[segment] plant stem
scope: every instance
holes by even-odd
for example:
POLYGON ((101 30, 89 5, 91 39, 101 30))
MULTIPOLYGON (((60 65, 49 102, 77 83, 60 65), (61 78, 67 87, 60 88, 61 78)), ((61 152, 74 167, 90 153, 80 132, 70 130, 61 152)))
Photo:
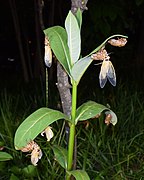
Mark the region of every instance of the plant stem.
MULTIPOLYGON (((75 120, 76 112, 77 96, 77 85, 74 80, 72 83, 72 104, 71 117, 72 123, 70 125, 69 143, 68 146, 68 163, 67 170, 70 171, 72 169, 73 161, 74 145, 75 139, 75 120)), ((69 180, 70 178, 70 177, 67 173, 66 179, 69 180)))
POLYGON ((46 83, 46 91, 44 92, 46 92, 45 96, 46 100, 45 98, 46 107, 48 107, 48 70, 49 69, 45 68, 46 74, 46 79, 45 77, 46 83))

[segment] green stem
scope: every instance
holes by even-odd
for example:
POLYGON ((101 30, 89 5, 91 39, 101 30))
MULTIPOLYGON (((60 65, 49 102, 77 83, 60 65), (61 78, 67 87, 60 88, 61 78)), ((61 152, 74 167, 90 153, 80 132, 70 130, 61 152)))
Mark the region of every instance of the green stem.
POLYGON ((45 78, 46 82, 46 91, 44 92, 46 92, 45 96, 46 100, 45 98, 46 107, 48 107, 48 70, 49 69, 45 68, 46 74, 46 80, 45 78))
MULTIPOLYGON (((76 111, 77 95, 77 85, 74 80, 72 83, 72 104, 71 117, 72 123, 70 125, 69 143, 68 146, 68 164, 67 169, 68 171, 72 170, 73 158, 74 149, 75 135, 75 121, 76 111)), ((69 174, 67 174, 66 179, 67 180, 71 179, 70 178, 69 174)))

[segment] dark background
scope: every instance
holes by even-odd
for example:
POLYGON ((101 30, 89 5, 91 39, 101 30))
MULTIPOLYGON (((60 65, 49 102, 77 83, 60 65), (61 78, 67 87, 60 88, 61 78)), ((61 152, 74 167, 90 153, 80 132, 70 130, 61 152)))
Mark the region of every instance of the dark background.
MULTIPOLYGON (((44 48, 44 35, 42 29, 55 25, 59 25, 64 26, 64 22, 67 14, 71 7, 71 3, 70 0, 43 0, 43 5, 42 12, 43 24, 40 23, 40 11, 38 3, 42 1, 26 0, 27 1, 19 0, 6 0, 1 3, 0 10, 0 80, 1 88, 10 86, 16 88, 16 85, 21 82, 26 83, 30 83, 35 80, 45 80, 45 72, 43 60, 44 48)), ((83 12, 82 39, 82 55, 86 55, 94 49, 107 38, 111 35, 116 34, 121 34, 129 36, 127 46, 120 48, 107 46, 108 52, 111 52, 111 60, 115 68, 118 80, 122 78, 122 82, 133 82, 140 85, 144 78, 143 73, 144 45, 143 47, 144 35, 144 23, 143 19, 144 15, 144 2, 139 0, 131 0, 127 1, 119 0, 118 1, 112 0, 89 0, 87 6, 88 10, 83 12)), ((92 63, 84 77, 92 76, 93 80, 98 79, 99 68, 92 63)), ((54 76, 56 76, 56 63, 54 62, 52 67, 50 70, 50 81, 54 81, 54 76)))

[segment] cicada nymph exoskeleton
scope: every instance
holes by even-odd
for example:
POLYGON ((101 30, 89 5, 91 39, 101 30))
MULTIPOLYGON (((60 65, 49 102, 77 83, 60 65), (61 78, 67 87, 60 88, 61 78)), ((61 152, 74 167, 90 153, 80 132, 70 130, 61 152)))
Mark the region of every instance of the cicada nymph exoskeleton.
POLYGON ((108 79, 110 83, 114 86, 116 86, 116 77, 115 70, 113 66, 111 61, 110 60, 109 61, 110 57, 105 49, 102 49, 96 53, 91 55, 91 58, 94 60, 102 60, 103 62, 102 61, 101 65, 102 63, 101 68, 99 76, 99 81, 101 89, 102 88, 104 87, 107 81, 107 79, 108 79))
POLYGON ((34 166, 37 166, 37 162, 38 162, 40 158, 41 160, 42 154, 42 152, 40 148, 36 142, 32 141, 30 141, 26 146, 20 149, 22 152, 31 152, 30 156, 31 154, 31 161, 34 166))
POLYGON ((52 63, 52 53, 49 41, 47 37, 45 37, 45 44, 44 42, 45 46, 45 51, 44 58, 45 64, 47 67, 51 67, 52 63))
POLYGON ((110 114, 106 114, 105 120, 105 124, 108 125, 111 123, 112 115, 110 114))
POLYGON ((120 47, 126 46, 124 45, 127 43, 127 39, 125 38, 120 38, 116 39, 111 39, 107 42, 113 46, 120 47))
POLYGON ((108 54, 106 50, 104 48, 100 49, 97 53, 91 55, 91 58, 94 60, 103 60, 107 58, 108 58, 108 54))

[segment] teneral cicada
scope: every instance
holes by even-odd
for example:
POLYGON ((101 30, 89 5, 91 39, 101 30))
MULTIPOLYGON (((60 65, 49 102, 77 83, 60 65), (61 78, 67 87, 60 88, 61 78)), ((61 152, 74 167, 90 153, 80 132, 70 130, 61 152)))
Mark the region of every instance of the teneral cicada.
POLYGON ((111 61, 108 59, 104 59, 106 60, 103 60, 101 67, 100 73, 99 76, 100 87, 103 88, 105 85, 107 81, 107 79, 108 79, 110 83, 114 86, 116 86, 116 77, 115 70, 113 66, 111 61))
POLYGON ((103 88, 105 85, 107 81, 107 79, 108 79, 110 83, 114 86, 116 86, 116 77, 115 70, 113 66, 111 61, 109 60, 110 58, 107 52, 103 47, 102 49, 101 49, 96 53, 91 55, 91 58, 94 60, 100 60, 104 61, 102 63, 98 63, 98 64, 102 64, 101 67, 100 73, 99 76, 100 87, 103 88))
POLYGON ((47 67, 51 67, 52 63, 52 53, 49 41, 45 36, 45 51, 44 60, 47 67))

